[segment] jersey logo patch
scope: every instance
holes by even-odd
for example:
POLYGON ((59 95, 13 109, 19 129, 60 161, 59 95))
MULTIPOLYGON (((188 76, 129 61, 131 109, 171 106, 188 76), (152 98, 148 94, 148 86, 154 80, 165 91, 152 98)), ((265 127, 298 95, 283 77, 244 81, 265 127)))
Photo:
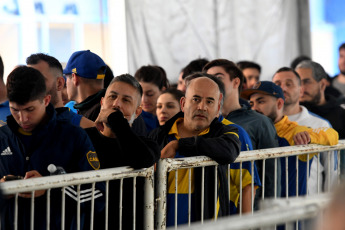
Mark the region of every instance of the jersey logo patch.
POLYGON ((8 146, 6 149, 2 151, 1 156, 8 155, 13 155, 13 154, 10 148, 8 146))
POLYGON ((98 158, 96 152, 90 151, 87 154, 87 158, 90 165, 91 165, 93 169, 98 170, 100 167, 100 163, 98 158))

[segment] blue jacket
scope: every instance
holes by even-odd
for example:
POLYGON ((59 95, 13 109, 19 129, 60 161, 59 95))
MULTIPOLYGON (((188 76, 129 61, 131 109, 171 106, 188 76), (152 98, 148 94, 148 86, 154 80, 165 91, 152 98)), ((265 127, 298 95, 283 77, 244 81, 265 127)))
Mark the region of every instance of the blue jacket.
MULTIPOLYGON (((49 105, 46 110, 48 117, 48 121, 44 124, 37 127, 32 133, 30 137, 30 141, 28 145, 24 145, 20 138, 19 127, 12 115, 8 117, 6 126, 0 127, 0 177, 10 174, 24 176, 27 171, 36 170, 43 176, 51 175, 47 169, 48 165, 52 164, 63 167, 67 173, 98 169, 100 166, 96 153, 89 138, 85 131, 78 127, 74 126, 67 120, 61 120, 56 118, 56 113, 52 105, 49 105)), ((58 228, 60 219, 61 209, 61 193, 59 188, 51 191, 51 229, 58 228)), ((30 203, 31 199, 20 198, 18 218, 19 229, 29 229, 30 225, 30 203)), ((34 229, 45 229, 46 195, 44 195, 35 199, 35 225, 34 229)), ((2 229, 13 229, 14 199, 9 199, 6 206, 5 216, 1 219, 2 229)), ((75 206, 68 210, 67 205, 69 199, 66 195, 66 216, 72 216, 75 206)), ((68 186, 66 190, 71 189, 68 186)))

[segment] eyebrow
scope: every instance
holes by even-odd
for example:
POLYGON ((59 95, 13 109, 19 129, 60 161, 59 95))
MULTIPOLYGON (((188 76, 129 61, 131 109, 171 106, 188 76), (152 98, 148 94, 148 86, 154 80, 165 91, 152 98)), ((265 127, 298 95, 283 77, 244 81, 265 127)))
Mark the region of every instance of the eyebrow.
MULTIPOLYGON (((110 91, 109 95, 110 94, 121 95, 115 91, 110 91)), ((126 94, 122 95, 127 98, 133 99, 133 97, 129 95, 124 95, 126 94)))
POLYGON ((263 97, 265 96, 261 96, 255 99, 255 101, 257 101, 265 98, 263 97))
MULTIPOLYGON (((206 99, 215 101, 216 100, 212 97, 206 97, 206 99)), ((201 100, 202 97, 198 95, 193 95, 193 97, 200 98, 201 100)))

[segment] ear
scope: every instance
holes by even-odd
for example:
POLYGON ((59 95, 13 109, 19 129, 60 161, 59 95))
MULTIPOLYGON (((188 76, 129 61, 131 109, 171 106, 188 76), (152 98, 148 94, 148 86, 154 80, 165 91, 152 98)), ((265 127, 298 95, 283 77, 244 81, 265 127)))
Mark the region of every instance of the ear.
POLYGON ((45 106, 47 107, 49 104, 51 99, 51 95, 46 95, 43 100, 45 106))
POLYGON ((224 94, 220 93, 218 104, 218 109, 217 114, 219 114, 221 107, 221 103, 223 96, 223 95, 224 94))
POLYGON ((101 106, 103 106, 103 101, 104 97, 102 97, 100 101, 101 106))
POLYGON ((62 90, 64 87, 65 83, 65 79, 62 77, 57 77, 56 85, 57 89, 57 91, 62 91, 62 90))
POLYGON ((72 81, 74 85, 74 86, 78 86, 80 82, 80 80, 78 76, 74 73, 72 73, 72 81))
POLYGON ((324 92, 327 86, 327 80, 323 78, 322 80, 321 78, 320 85, 322 92, 324 92))
POLYGON ((281 110, 283 108, 284 104, 284 100, 282 98, 278 98, 277 101, 277 106, 278 110, 281 110))
POLYGON ((143 107, 139 106, 136 108, 135 115, 136 113, 136 119, 142 112, 142 108, 143 107))
POLYGON ((233 80, 233 85, 236 90, 239 86, 240 84, 240 79, 236 77, 236 78, 233 79, 232 82, 233 80))
POLYGON ((181 97, 180 102, 181 111, 184 112, 185 100, 186 100, 185 97, 181 97))

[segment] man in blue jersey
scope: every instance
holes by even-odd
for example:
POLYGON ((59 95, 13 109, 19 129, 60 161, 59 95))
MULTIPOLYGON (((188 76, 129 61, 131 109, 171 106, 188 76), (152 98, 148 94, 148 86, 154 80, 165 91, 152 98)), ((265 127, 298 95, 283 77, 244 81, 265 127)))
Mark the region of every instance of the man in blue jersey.
POLYGON ((46 86, 47 90, 47 94, 51 95, 51 99, 50 103, 54 106, 60 119, 66 119, 70 121, 73 125, 79 126, 83 128, 94 127, 94 122, 81 115, 74 113, 69 109, 64 107, 62 99, 62 91, 65 84, 65 81, 63 77, 63 71, 62 66, 59 61, 55 58, 51 56, 41 53, 37 53, 29 56, 26 60, 27 65, 40 71, 45 78, 46 86))
MULTIPOLYGON (((240 163, 232 163, 230 166, 230 214, 236 214, 239 212, 238 208, 240 204, 242 208, 242 213, 246 213, 251 212, 252 208, 252 179, 254 176, 254 198, 256 190, 261 184, 257 170, 256 164, 254 162, 254 171, 252 172, 251 162, 242 162, 242 171, 240 163), (242 189, 242 197, 239 196, 242 189), (242 172, 242 179, 240 174, 242 172), (240 186, 242 181, 242 187, 240 186)), ((247 132, 240 126, 226 119, 220 114, 218 120, 226 125, 232 126, 238 129, 238 133, 241 144, 241 152, 246 151, 253 150, 252 143, 250 138, 247 132)), ((204 76, 202 74, 197 72, 186 78, 185 79, 186 85, 193 79, 204 76)), ((224 84, 218 84, 221 93, 225 96, 224 84)), ((221 99, 221 106, 224 102, 224 98, 221 99)))
MULTIPOLYGON (((236 128, 222 124, 217 117, 220 110, 222 95, 216 82, 219 80, 213 76, 204 74, 205 77, 201 77, 190 81, 186 91, 186 96, 181 99, 181 107, 182 111, 169 120, 165 125, 158 128, 155 133, 151 133, 151 137, 158 142, 161 148, 161 158, 179 158, 191 156, 209 156, 220 164, 217 168, 218 182, 219 186, 216 194, 214 194, 214 188, 208 185, 214 184, 214 167, 209 167, 205 168, 205 186, 202 188, 200 168, 192 170, 192 201, 191 214, 192 220, 201 220, 201 193, 204 188, 205 193, 204 202, 204 219, 210 219, 214 217, 214 198, 217 194, 219 201, 217 215, 222 216, 229 215, 229 197, 227 175, 227 164, 232 163, 239 154, 240 148, 240 142, 236 128)), ((178 224, 188 223, 188 170, 179 170, 178 190, 178 224)), ((175 177, 174 172, 169 173, 168 184, 167 209, 167 225, 170 226, 174 224, 174 201, 175 177)))
MULTIPOLYGON (((46 93, 45 79, 39 71, 33 68, 25 66, 20 66, 13 70, 9 75, 7 79, 7 95, 12 116, 8 116, 7 125, 0 128, 0 137, 1 141, 0 146, 0 172, 1 182, 6 183, 7 176, 12 175, 26 179, 50 175, 48 169, 48 165, 53 164, 64 168, 67 173, 99 169, 100 165, 97 155, 88 136, 84 130, 69 123, 69 121, 58 119, 54 108, 50 103, 50 95, 46 93)), ((45 191, 35 191, 34 224, 34 229, 46 229, 46 213, 47 211, 45 191)), ((26 199, 31 197, 31 193, 20 193, 18 212, 18 223, 16 223, 19 229, 29 229, 32 220, 30 220, 31 199, 26 199)), ((61 229, 61 189, 51 190, 50 199, 50 217, 51 229, 61 229)), ((76 199, 77 194, 72 187, 66 187, 66 209, 66 227, 70 227, 71 222, 76 214, 72 209, 76 208, 74 201, 69 199, 76 199)), ((1 229, 12 229, 14 222, 14 198, 7 200, 4 215, 1 219, 1 229)), ((85 202, 91 198, 92 192, 82 186, 81 191, 86 198, 80 202, 86 204, 85 202)), ((102 194, 97 188, 94 194, 95 198, 102 197, 102 194)), ((102 208, 104 205, 96 203, 97 208, 102 208)))
POLYGON ((3 80, 4 70, 4 66, 1 56, 0 59, 0 126, 5 125, 6 123, 6 119, 11 113, 10 114, 9 104, 7 98, 6 88, 5 84, 3 80))
MULTIPOLYGON (((315 143, 313 144, 333 145, 337 144, 339 137, 337 132, 331 128, 324 128, 312 129, 305 126, 300 126, 295 122, 290 121, 286 115, 283 115, 284 103, 285 98, 282 89, 277 85, 269 81, 260 81, 255 84, 254 88, 243 91, 241 95, 244 99, 249 99, 252 109, 271 118, 274 123, 277 133, 280 138, 279 142, 280 146, 287 146, 304 144, 315 143)), ((281 191, 283 197, 288 196, 305 195, 306 193, 307 164, 308 154, 298 156, 298 187, 296 187, 296 156, 288 157, 288 183, 285 179, 285 170, 286 166, 285 157, 281 158, 282 173, 281 184, 282 188, 281 191)), ((314 154, 309 154, 309 162, 310 162, 314 154)))

